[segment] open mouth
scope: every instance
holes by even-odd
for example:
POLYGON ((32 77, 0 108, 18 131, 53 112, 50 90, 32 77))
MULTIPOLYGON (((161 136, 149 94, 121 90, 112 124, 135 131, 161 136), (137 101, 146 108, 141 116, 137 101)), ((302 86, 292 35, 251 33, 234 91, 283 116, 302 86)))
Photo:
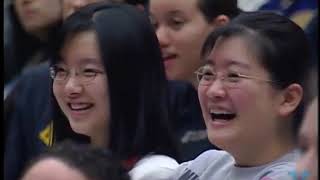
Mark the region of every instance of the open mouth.
POLYGON ((232 120, 236 117, 236 113, 231 113, 227 112, 229 113, 224 112, 222 113, 218 112, 220 113, 216 112, 211 112, 210 114, 213 121, 218 120, 224 120, 228 121, 232 120))
POLYGON ((69 108, 73 111, 82 111, 87 110, 93 107, 93 104, 89 103, 68 103, 69 108))
POLYGON ((170 54, 172 55, 167 55, 163 56, 163 60, 166 61, 172 60, 176 58, 177 56, 178 55, 170 54))

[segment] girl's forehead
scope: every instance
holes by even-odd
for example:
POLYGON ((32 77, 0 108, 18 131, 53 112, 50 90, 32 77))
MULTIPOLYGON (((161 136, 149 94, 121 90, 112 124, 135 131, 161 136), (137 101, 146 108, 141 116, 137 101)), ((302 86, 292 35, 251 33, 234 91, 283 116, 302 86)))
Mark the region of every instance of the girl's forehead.
POLYGON ((221 65, 226 66, 237 66, 248 69, 253 65, 251 64, 256 64, 258 63, 256 50, 254 48, 250 48, 250 46, 247 39, 246 38, 238 37, 228 37, 226 38, 222 37, 217 39, 213 47, 206 55, 204 60, 207 64, 215 66, 221 65))
MULTIPOLYGON (((78 65, 80 66, 92 64, 90 65, 97 65, 102 66, 101 60, 100 62, 99 59, 93 58, 80 58, 74 61, 73 62, 78 65)), ((59 62, 58 60, 58 64, 61 65, 71 65, 68 63, 69 62, 63 59, 62 58, 59 62)))

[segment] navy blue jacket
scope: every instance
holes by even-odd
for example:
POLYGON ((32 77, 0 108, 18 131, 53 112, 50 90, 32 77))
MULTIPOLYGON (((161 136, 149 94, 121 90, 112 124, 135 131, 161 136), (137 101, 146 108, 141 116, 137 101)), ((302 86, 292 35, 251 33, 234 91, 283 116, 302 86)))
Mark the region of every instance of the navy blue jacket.
MULTIPOLYGON (((22 75, 13 91, 10 93, 5 102, 5 120, 6 124, 5 161, 5 180, 15 180, 21 172, 24 167, 26 162, 46 149, 52 142, 52 117, 50 104, 51 92, 51 83, 49 75, 49 64, 45 63, 38 66, 34 67, 27 71, 22 75)), ((170 112, 173 124, 175 135, 181 143, 179 145, 181 154, 180 156, 182 161, 192 160, 203 151, 214 148, 208 141, 204 123, 198 99, 197 92, 193 86, 183 82, 175 82, 169 81, 170 108, 170 112)))
POLYGON ((51 133, 49 125, 51 115, 50 100, 49 101, 51 88, 49 76, 48 63, 45 63, 38 66, 31 68, 22 75, 15 86, 12 92, 8 96, 4 103, 5 136, 5 145, 4 170, 5 180, 13 180, 17 179, 26 162, 44 150, 51 143, 50 134, 51 133))

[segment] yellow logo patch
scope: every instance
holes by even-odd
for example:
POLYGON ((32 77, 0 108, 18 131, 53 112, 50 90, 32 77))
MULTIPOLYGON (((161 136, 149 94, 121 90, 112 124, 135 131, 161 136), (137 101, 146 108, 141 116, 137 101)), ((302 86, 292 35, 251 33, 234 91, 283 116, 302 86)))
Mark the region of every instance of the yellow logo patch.
POLYGON ((51 145, 52 147, 53 131, 53 122, 51 121, 39 134, 39 136, 38 136, 41 141, 46 145, 50 147, 51 145))

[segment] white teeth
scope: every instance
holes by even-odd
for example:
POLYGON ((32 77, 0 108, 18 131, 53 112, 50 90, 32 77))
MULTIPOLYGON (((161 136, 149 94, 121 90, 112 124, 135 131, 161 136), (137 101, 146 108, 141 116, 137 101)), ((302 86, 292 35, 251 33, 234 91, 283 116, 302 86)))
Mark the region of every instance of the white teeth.
POLYGON ((72 103, 74 104, 70 104, 71 109, 75 110, 84 109, 90 107, 90 104, 86 103, 72 103))
POLYGON ((208 111, 211 113, 218 114, 232 114, 232 112, 222 111, 212 110, 208 111))

